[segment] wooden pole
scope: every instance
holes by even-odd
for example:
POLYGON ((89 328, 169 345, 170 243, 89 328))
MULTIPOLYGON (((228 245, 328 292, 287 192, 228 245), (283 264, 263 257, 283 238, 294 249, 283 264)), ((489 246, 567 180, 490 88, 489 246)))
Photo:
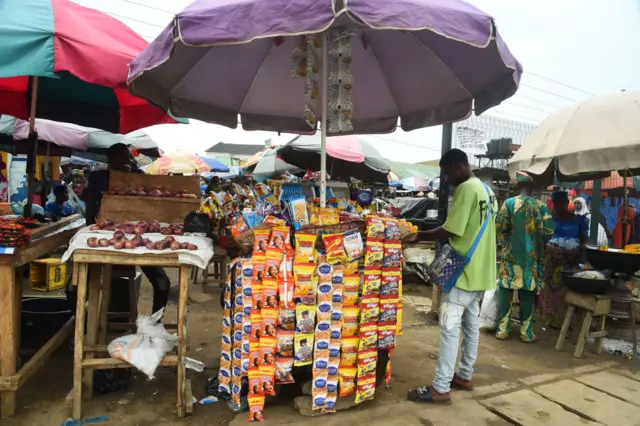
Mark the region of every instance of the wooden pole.
POLYGON ((596 178, 593 182, 593 187, 591 207, 591 218, 589 234, 590 236, 589 240, 589 244, 593 245, 597 245, 599 222, 601 211, 600 212, 602 198, 601 189, 602 180, 596 178))
POLYGON ((30 110, 29 123, 29 139, 28 137, 29 148, 27 160, 27 202, 22 213, 24 217, 31 217, 33 196, 35 191, 35 172, 38 143, 38 136, 35 127, 36 112, 39 77, 35 76, 32 79, 32 86, 30 110))
POLYGON ((629 228, 628 221, 627 209, 628 203, 628 171, 626 168, 624 171, 624 196, 623 213, 622 236, 622 244, 621 249, 625 249, 624 248, 627 242, 627 232, 629 228))

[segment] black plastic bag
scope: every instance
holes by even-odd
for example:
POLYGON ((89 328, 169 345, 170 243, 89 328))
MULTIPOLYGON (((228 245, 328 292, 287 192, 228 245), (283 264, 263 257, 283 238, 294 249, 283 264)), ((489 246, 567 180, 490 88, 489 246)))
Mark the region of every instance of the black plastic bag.
POLYGON ((209 218, 206 214, 194 211, 189 212, 185 218, 184 225, 184 232, 199 233, 204 234, 213 240, 214 244, 217 242, 217 236, 213 233, 210 222, 209 218))
POLYGON ((94 370, 94 391, 99 394, 106 394, 127 389, 132 376, 132 372, 131 369, 109 369, 105 370, 94 370))

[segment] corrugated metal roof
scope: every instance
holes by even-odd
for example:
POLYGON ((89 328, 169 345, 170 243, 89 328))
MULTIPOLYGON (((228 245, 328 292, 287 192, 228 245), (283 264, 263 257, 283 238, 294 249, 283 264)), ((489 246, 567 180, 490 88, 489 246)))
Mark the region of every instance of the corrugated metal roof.
POLYGON ((209 152, 224 153, 231 155, 241 155, 250 156, 264 149, 265 147, 264 145, 248 144, 234 144, 219 142, 205 151, 205 152, 209 152))

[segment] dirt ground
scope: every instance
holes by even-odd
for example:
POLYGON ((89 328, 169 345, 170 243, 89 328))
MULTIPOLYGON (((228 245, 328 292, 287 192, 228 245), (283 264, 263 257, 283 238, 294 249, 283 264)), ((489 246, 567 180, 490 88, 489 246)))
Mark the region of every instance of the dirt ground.
MULTIPOLYGON (((353 409, 361 413, 362 424, 382 424, 380 419, 368 418, 367 408, 372 405, 389 407, 405 399, 408 389, 432 381, 438 356, 439 329, 432 315, 424 312, 429 303, 431 288, 421 284, 406 284, 405 288, 404 335, 399 337, 392 364, 393 381, 390 389, 378 388, 375 400, 353 409)), ((581 360, 573 359, 571 345, 566 345, 566 351, 560 353, 554 350, 557 331, 548 329, 544 331, 537 327, 540 341, 532 345, 519 342, 516 331, 509 341, 499 341, 489 334, 482 333, 474 382, 478 386, 513 380, 537 374, 558 372, 573 367, 608 360, 627 362, 623 358, 589 353, 581 360)), ((126 391, 97 396, 83 404, 84 418, 108 415, 111 420, 105 424, 117 424, 131 426, 159 426, 176 424, 175 394, 176 374, 172 369, 162 368, 157 373, 156 380, 150 381, 141 373, 136 372, 126 391)), ((57 352, 20 392, 17 416, 0 423, 24 426, 48 426, 60 423, 68 417, 68 411, 64 406, 64 400, 72 386, 72 351, 69 345, 64 345, 57 352)), ((213 370, 219 365, 221 310, 219 304, 220 289, 211 285, 204 293, 199 285, 190 288, 188 348, 189 356, 201 360, 213 370)), ((265 409, 266 424, 285 424, 322 423, 322 418, 301 417, 293 408, 291 396, 300 390, 292 384, 290 389, 283 391, 278 399, 265 409)), ((223 401, 207 405, 195 404, 193 416, 187 420, 192 426, 225 425, 233 421, 235 416, 223 401)), ((210 371, 201 373, 189 372, 194 396, 199 399, 206 396, 204 386, 210 371)), ((140 311, 150 311, 152 293, 150 284, 144 278, 141 290, 140 311)), ((166 318, 172 320, 176 316, 175 300, 169 306, 166 318)), ((241 413, 234 424, 245 420, 247 413, 241 413)), ((176 274, 169 273, 176 283, 176 274)))

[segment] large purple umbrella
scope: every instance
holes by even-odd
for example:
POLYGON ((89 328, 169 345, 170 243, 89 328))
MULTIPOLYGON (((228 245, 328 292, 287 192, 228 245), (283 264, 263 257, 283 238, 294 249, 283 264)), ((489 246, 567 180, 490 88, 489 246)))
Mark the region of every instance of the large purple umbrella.
POLYGON ((474 110, 478 115, 516 93, 522 69, 498 34, 493 18, 460 0, 197 0, 176 16, 172 23, 130 64, 129 81, 131 92, 181 117, 190 117, 233 128, 238 126, 238 114, 244 130, 262 130, 306 134, 315 132, 318 121, 325 122, 322 135, 386 133, 395 130, 398 120, 405 131, 465 119, 474 110))

